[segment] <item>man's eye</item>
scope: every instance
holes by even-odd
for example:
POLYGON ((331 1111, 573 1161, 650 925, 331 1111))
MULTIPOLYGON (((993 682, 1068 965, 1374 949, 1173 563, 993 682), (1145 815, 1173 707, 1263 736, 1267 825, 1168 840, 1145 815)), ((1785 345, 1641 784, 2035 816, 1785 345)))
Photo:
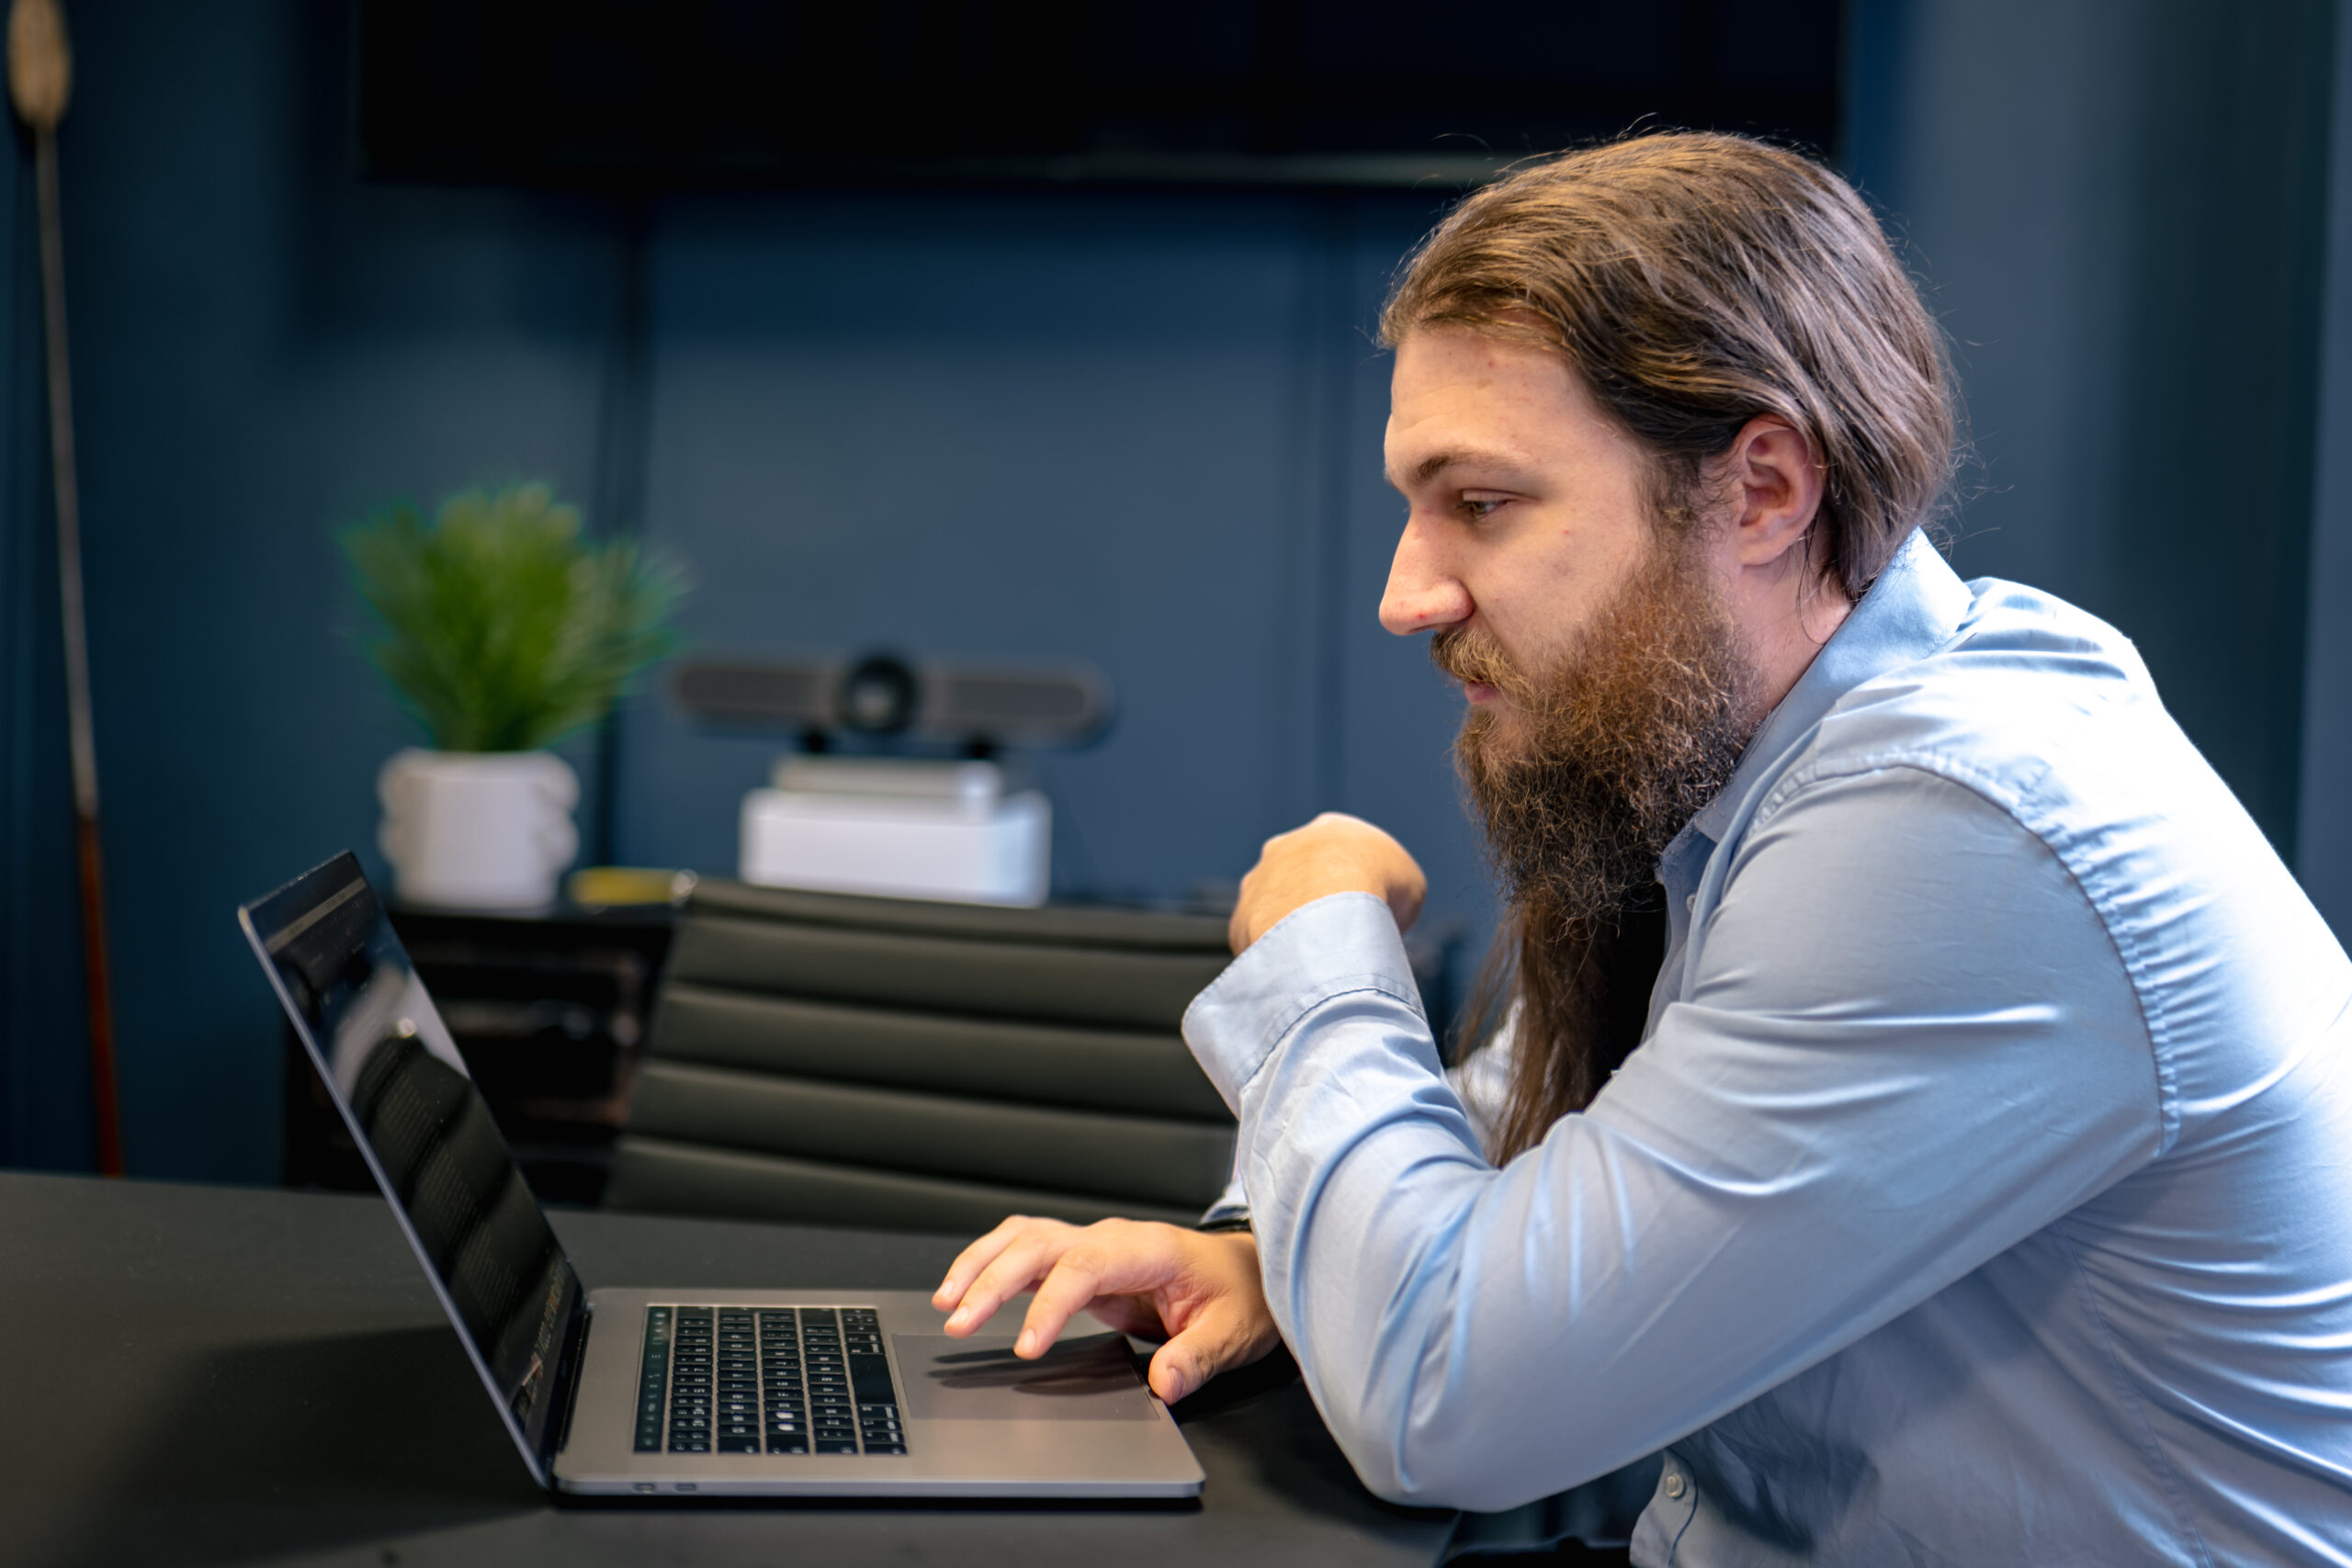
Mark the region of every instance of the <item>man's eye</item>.
POLYGON ((1503 498, 1485 499, 1464 497, 1460 503, 1460 510, 1472 521, 1483 521, 1502 505, 1507 503, 1503 498))

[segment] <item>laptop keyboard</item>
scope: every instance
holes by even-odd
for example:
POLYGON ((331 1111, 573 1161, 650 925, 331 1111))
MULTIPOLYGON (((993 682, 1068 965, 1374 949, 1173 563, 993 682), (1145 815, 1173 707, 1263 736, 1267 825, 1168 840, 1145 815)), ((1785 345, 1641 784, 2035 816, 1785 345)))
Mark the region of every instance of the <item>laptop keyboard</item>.
POLYGON ((874 1308, 742 1308, 679 1305, 648 1308, 635 1442, 636 1452, 768 1454, 904 1455, 903 1427, 874 1308))

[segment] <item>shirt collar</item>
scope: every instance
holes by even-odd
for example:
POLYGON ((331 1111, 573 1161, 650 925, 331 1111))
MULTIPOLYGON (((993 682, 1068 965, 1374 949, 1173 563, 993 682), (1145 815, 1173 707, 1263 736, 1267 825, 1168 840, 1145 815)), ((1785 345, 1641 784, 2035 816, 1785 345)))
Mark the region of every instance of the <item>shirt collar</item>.
POLYGON ((1743 797, 1758 779, 1771 775, 1784 754, 1804 742, 1818 723, 1843 696, 1865 682, 1928 656, 1947 643, 1973 602, 1969 591, 1922 533, 1915 530, 1749 742, 1730 782, 1685 828, 1718 843, 1743 797))

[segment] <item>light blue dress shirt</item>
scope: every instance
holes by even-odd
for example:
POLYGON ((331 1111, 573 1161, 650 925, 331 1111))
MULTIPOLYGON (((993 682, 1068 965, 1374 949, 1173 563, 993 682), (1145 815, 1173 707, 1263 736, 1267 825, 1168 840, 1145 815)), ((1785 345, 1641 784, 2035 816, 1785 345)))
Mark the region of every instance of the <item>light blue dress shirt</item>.
POLYGON ((1395 925, 1377 898, 1342 894, 1296 910, 1243 954, 1191 1008, 1185 1036, 1241 1120, 1238 1155, 1272 1311, 1333 1433, 1373 1491, 1396 1500, 1492 1511, 1561 1491, 1663 1449, 1664 1471, 1633 1538, 1636 1564, 2352 1563, 2352 964, 2249 818, 2164 711, 2141 660, 2118 632, 2050 596, 1996 581, 1963 585, 1916 535, 1756 736, 1728 788, 1671 845, 1660 867, 1673 921, 1645 1040, 1587 1110, 1501 1170, 1481 1154, 1478 1085, 1443 1075, 1395 925))

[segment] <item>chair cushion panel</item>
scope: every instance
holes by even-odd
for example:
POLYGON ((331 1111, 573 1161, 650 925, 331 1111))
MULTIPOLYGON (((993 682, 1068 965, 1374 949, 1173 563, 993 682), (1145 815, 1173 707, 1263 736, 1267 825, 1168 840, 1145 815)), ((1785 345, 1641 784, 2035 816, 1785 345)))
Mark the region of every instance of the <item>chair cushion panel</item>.
POLYGON ((1224 952, 1180 953, 1008 943, 692 914, 682 922, 669 963, 669 978, 724 988, 881 1004, 944 1012, 1071 1022, 1174 1032, 1190 1002, 1231 960, 1224 952))
POLYGON ((752 994, 674 980, 663 989, 647 1047, 650 1055, 764 1072, 973 1095, 1035 1104, 1058 1104, 1231 1123, 1231 1114, 1179 1036, 933 1014, 752 994))
POLYGON ((1227 954, 1225 917, 1094 907, 1054 906, 1028 908, 837 894, 759 886, 725 879, 705 878, 698 883, 686 906, 691 916, 732 914, 760 919, 1019 943, 1156 950, 1227 954))
POLYGON ((853 1227, 935 1232, 967 1237, 988 1231, 1011 1213, 1024 1213, 1083 1224, 1113 1216, 1190 1224, 1198 1210, 1170 1208, 1104 1196, 1043 1191, 698 1146, 630 1134, 620 1140, 607 1205, 619 1210, 853 1227))
POLYGON ((849 1164, 1063 1191, 1095 1192, 1200 1210, 1215 1200, 1228 1179, 1235 1138, 1232 1125, 1003 1102, 737 1071, 658 1058, 645 1062, 636 1086, 629 1124, 631 1133, 849 1164))

